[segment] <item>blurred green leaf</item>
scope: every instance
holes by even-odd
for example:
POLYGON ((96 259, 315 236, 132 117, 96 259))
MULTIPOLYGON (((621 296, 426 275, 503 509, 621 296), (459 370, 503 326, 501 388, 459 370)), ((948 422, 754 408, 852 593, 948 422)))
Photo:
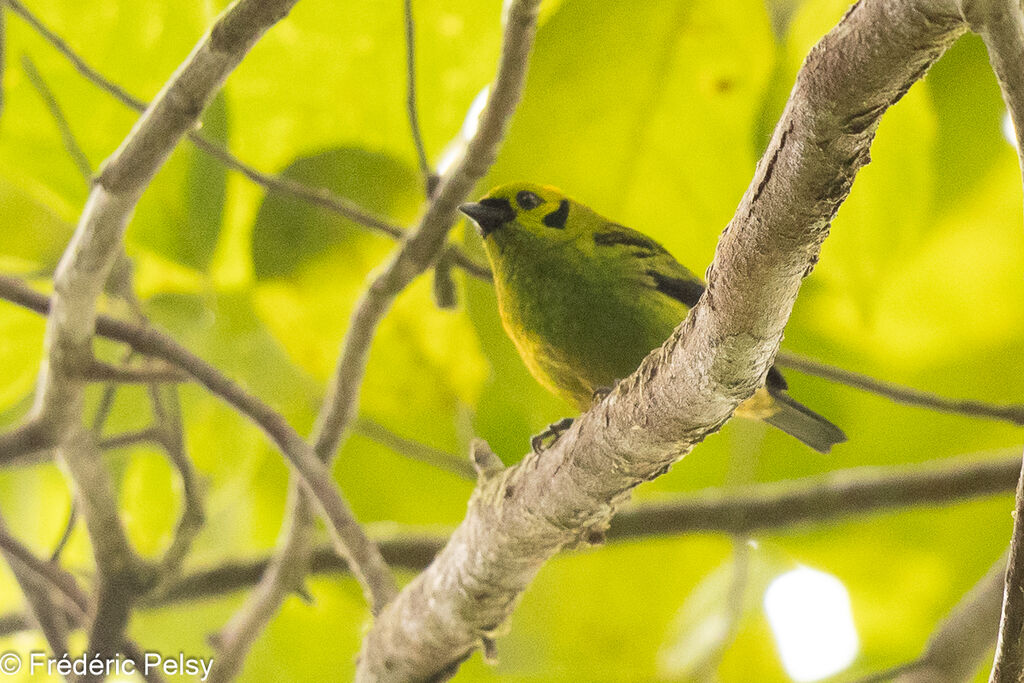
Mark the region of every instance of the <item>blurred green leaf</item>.
POLYGON ((42 342, 45 320, 34 313, 3 303, 0 307, 0 357, 4 370, 0 385, 0 411, 6 411, 19 402, 30 392, 39 369, 39 364, 42 358, 42 342))
POLYGON ((32 197, 29 192, 4 180, 0 180, 0 234, 4 235, 0 248, 0 269, 9 273, 38 274, 52 271, 72 232, 72 226, 60 218, 47 204, 48 197, 32 197))
MULTIPOLYGON (((377 242, 369 230, 345 218, 303 201, 271 193, 264 200, 255 219, 252 235, 252 253, 254 273, 258 279, 291 276, 306 261, 322 255, 330 246, 341 245, 344 249, 334 250, 339 254, 359 254, 363 245, 377 242)), ((419 178, 409 166, 389 156, 356 148, 338 148, 299 158, 287 166, 280 175, 313 187, 326 188, 377 215, 389 218, 399 224, 413 217, 422 199, 419 178)), ((363 263, 349 259, 353 271, 363 263)))

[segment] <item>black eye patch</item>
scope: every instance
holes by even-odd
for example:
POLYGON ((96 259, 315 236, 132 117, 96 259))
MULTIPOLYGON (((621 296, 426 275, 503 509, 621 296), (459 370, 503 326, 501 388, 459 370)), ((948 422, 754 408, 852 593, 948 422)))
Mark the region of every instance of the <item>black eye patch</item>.
POLYGON ((543 220, 544 225, 553 228, 564 229, 565 227, 569 212, 569 204, 568 200, 563 199, 560 204, 558 209, 546 215, 543 220))
POLYGON ((525 210, 532 210, 543 203, 543 199, 536 194, 532 192, 524 190, 516 194, 516 201, 521 208, 525 210))

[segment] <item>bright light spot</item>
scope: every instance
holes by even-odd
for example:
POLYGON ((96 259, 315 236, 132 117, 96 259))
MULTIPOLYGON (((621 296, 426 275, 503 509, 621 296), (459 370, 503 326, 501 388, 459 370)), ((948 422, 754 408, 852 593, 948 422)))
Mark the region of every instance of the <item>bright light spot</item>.
POLYGON ((456 162, 464 150, 464 145, 456 144, 460 141, 456 140, 449 144, 442 153, 437 164, 436 173, 440 176, 444 176, 456 162))
POLYGON ((804 682, 815 681, 837 673, 850 665, 858 652, 859 643, 846 587, 836 577, 807 567, 801 567, 776 577, 765 591, 764 608, 786 671, 796 681, 804 682))
POLYGON ((1016 148, 1017 146, 1017 140, 1015 128, 1009 112, 1006 111, 1002 120, 1002 134, 1007 141, 1016 148))
POLYGON ((444 176, 457 163, 464 153, 469 142, 476 134, 479 128, 479 118, 485 107, 489 96, 489 86, 485 86, 476 96, 468 109, 465 119, 458 135, 450 142, 442 153, 437 165, 437 174, 444 176))
POLYGON ((490 88, 488 84, 480 91, 474 99, 469 108, 460 133, 463 138, 467 140, 471 139, 476 134, 479 127, 479 118, 483 111, 488 101, 490 88))

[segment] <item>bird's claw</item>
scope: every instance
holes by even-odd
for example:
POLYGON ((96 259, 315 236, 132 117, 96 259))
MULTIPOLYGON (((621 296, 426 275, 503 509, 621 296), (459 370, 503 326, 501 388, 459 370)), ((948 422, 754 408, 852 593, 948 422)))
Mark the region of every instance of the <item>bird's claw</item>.
POLYGON ((533 452, 539 455, 557 441, 559 437, 569 429, 573 423, 574 419, 566 417, 557 422, 549 424, 545 430, 538 434, 533 436, 530 441, 533 452))

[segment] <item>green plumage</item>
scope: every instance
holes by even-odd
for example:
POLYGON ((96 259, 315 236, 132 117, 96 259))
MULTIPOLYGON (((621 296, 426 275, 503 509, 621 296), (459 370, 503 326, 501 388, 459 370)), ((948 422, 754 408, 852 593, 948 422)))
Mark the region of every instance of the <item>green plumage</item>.
MULTIPOLYGON (((607 220, 584 205, 566 198, 555 188, 517 182, 494 189, 478 203, 461 207, 478 224, 492 268, 501 320, 532 374, 546 387, 586 410, 596 390, 610 387, 633 372, 646 355, 665 341, 703 292, 703 283, 655 241, 639 232, 607 220)), ((768 386, 739 407, 736 414, 765 420, 821 452, 846 439, 841 430, 789 397, 783 377, 773 368, 768 377, 768 386)))

